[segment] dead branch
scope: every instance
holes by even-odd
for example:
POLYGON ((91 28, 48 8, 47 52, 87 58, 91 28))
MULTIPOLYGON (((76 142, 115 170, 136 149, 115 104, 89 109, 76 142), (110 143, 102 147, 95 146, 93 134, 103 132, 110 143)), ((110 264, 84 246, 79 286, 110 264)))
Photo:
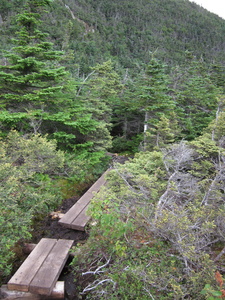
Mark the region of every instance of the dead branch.
POLYGON ((97 288, 98 286, 103 284, 104 283, 109 282, 113 283, 113 288, 115 288, 116 284, 112 279, 104 279, 100 281, 98 280, 94 281, 93 283, 88 285, 81 293, 81 294, 85 294, 86 292, 91 291, 97 288))
POLYGON ((104 273, 105 272, 100 270, 102 269, 108 265, 109 265, 111 258, 111 256, 104 265, 100 266, 94 271, 89 271, 82 273, 82 276, 90 274, 95 275, 100 273, 104 273))

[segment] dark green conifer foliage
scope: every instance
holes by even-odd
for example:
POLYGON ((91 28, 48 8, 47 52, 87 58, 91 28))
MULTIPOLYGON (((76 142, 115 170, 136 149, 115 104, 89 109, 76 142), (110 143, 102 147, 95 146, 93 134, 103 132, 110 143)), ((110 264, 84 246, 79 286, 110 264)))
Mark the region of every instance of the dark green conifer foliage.
POLYGON ((48 133, 48 129, 44 128, 45 122, 50 122, 53 115, 57 114, 61 109, 63 102, 64 110, 66 106, 70 106, 70 101, 68 96, 63 86, 68 79, 65 69, 59 65, 58 61, 60 58, 60 52, 53 50, 52 43, 47 41, 47 35, 38 29, 40 22, 40 14, 43 10, 43 7, 50 3, 50 1, 35 1, 31 0, 27 3, 25 11, 17 16, 17 21, 19 28, 17 35, 17 39, 14 40, 15 46, 4 56, 6 57, 5 64, 0 66, 0 88, 1 92, 0 101, 1 110, 0 115, 0 119, 3 130, 9 130, 14 128, 23 132, 32 131, 36 132, 40 131, 40 127, 48 133))
POLYGON ((164 70, 164 66, 159 61, 154 58, 152 58, 145 71, 140 77, 137 82, 136 101, 137 109, 143 112, 144 116, 144 148, 146 151, 147 144, 147 140, 148 132, 151 128, 155 129, 156 126, 159 121, 160 117, 164 116, 169 116, 174 109, 175 108, 175 104, 173 100, 169 95, 168 80, 164 70))
POLYGON ((210 78, 210 75, 204 63, 205 62, 197 61, 194 57, 189 59, 186 63, 186 65, 181 68, 176 67, 176 73, 175 77, 178 79, 174 83, 175 96, 179 109, 180 124, 182 128, 183 136, 184 134, 185 139, 192 139, 198 136, 202 133, 203 129, 207 127, 210 122, 214 119, 218 105, 218 101, 217 97, 221 91, 215 85, 210 78))
POLYGON ((121 91, 122 87, 119 76, 113 67, 111 60, 109 60, 102 64, 98 64, 92 69, 92 73, 90 75, 90 79, 86 81, 81 89, 79 97, 86 108, 86 113, 91 115, 92 121, 96 123, 96 128, 92 128, 90 134, 86 138, 88 142, 92 144, 92 149, 95 151, 101 151, 111 147, 111 136, 110 132, 111 126, 112 109, 115 107, 118 102, 118 95, 121 91))

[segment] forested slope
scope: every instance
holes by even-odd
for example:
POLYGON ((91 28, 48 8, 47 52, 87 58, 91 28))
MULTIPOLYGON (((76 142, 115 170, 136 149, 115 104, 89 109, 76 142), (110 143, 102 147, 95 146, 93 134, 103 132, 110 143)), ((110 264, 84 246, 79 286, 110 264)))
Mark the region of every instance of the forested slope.
POLYGON ((225 101, 224 40, 225 21, 186 0, 122 1, 95 0, 80 1, 41 0, 5 1, 0 2, 1 57, 0 62, 0 231, 1 238, 0 257, 0 280, 4 279, 10 274, 15 254, 15 245, 31 238, 36 218, 41 218, 51 210, 56 208, 74 187, 90 183, 111 164, 115 167, 108 177, 108 184, 96 198, 90 210, 91 215, 95 221, 90 228, 90 239, 82 249, 78 248, 77 253, 82 253, 82 257, 73 263, 81 284, 79 298, 92 299, 215 299, 211 296, 223 296, 224 252, 224 185, 225 139, 224 118, 225 101), (110 152, 114 152, 132 157, 125 165, 118 165, 109 160, 110 152), (80 270, 92 275, 87 285, 80 270))
MULTIPOLYGON (((79 64, 79 72, 88 72, 90 66, 111 58, 118 62, 120 67, 136 69, 139 64, 148 62, 151 52, 157 52, 158 58, 169 64, 182 63, 185 51, 192 51, 194 55, 207 61, 225 62, 225 46, 224 41, 225 29, 224 20, 187 0, 161 0, 123 1, 83 0, 53 0, 48 17, 43 19, 43 27, 48 31, 54 44, 58 49, 63 50, 67 53, 67 65, 73 73, 79 64)), ((11 26, 14 22, 14 16, 22 6, 23 2, 14 0, 9 3, 5 1, 1 2, 1 40, 8 48, 11 44, 10 36, 14 35, 15 27, 11 26)))

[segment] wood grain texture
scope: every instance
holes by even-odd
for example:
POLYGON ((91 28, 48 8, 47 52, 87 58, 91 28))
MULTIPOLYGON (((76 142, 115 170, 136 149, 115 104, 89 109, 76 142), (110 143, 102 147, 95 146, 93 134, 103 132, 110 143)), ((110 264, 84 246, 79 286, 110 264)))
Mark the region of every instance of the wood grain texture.
POLYGON ((35 248, 35 250, 30 253, 30 254, 11 279, 9 281, 7 285, 9 290, 15 290, 27 292, 29 290, 29 286, 31 282, 40 268, 43 263, 50 252, 58 240, 54 239, 49 239, 43 238, 38 244, 35 248))
POLYGON ((64 299, 64 291, 65 293, 64 281, 57 281, 57 282, 50 296, 43 295, 33 294, 29 292, 25 292, 12 290, 8 290, 7 285, 2 285, 0 289, 0 299, 11 300, 46 300, 55 299, 53 300, 60 299, 64 299))
POLYGON ((87 215, 86 212, 88 208, 88 206, 86 206, 85 209, 83 209, 80 213, 70 225, 70 228, 73 229, 83 231, 85 231, 85 227, 89 220, 90 220, 90 216, 87 215))
POLYGON ((74 240, 53 239, 43 238, 36 246, 18 270, 10 280, 7 285, 9 290, 14 290, 24 292, 30 292, 35 294, 46 295, 51 295, 52 292, 69 255, 69 251, 73 244, 74 240))
POLYGON ((58 240, 51 251, 46 258, 44 262, 29 285, 29 292, 44 295, 50 295, 55 285, 66 262, 69 255, 69 251, 73 244, 73 240, 58 240))
POLYGON ((84 231, 86 225, 90 219, 90 217, 86 215, 86 212, 91 200, 94 196, 106 182, 105 175, 109 172, 109 168, 89 189, 70 209, 59 221, 59 223, 65 227, 74 229, 84 231))

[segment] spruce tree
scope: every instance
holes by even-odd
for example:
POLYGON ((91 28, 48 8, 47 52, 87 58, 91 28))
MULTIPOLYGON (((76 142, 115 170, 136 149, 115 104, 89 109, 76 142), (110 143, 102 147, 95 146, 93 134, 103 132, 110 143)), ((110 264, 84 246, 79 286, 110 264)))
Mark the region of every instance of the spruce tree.
POLYGON ((144 135, 143 148, 145 151, 148 143, 148 132, 155 129, 158 122, 163 115, 169 117, 171 113, 175 109, 175 104, 173 100, 169 94, 168 82, 168 78, 165 73, 164 67, 159 60, 152 58, 147 67, 145 71, 138 79, 136 83, 136 89, 137 109, 144 113, 144 135))
POLYGON ((188 60, 186 65, 181 68, 177 67, 173 75, 174 97, 179 107, 179 113, 180 125, 182 129, 182 133, 185 139, 191 140, 196 137, 202 134, 203 131, 214 118, 216 111, 218 107, 218 95, 220 94, 220 90, 212 81, 209 74, 204 62, 199 61, 192 59, 193 60, 188 60))
POLYGON ((5 64, 0 66, 0 102, 1 108, 0 115, 1 129, 6 132, 11 129, 16 129, 24 133, 29 132, 39 132, 48 133, 53 131, 53 127, 57 127, 52 122, 65 123, 70 117, 67 112, 66 116, 58 113, 67 110, 71 107, 71 97, 65 87, 68 82, 68 75, 64 68, 58 63, 61 56, 60 52, 53 50, 53 44, 47 40, 47 35, 39 30, 40 18, 45 6, 51 2, 48 0, 29 0, 26 5, 23 13, 17 15, 17 22, 19 29, 17 33, 17 37, 14 41, 15 45, 5 56, 6 60, 5 64))
POLYGON ((111 132, 110 134, 112 112, 113 108, 117 105, 118 101, 118 96, 124 86, 121 84, 119 76, 114 69, 111 61, 109 60, 102 64, 98 64, 92 68, 92 72, 89 80, 85 82, 80 92, 80 96, 81 100, 86 108, 86 113, 91 114, 92 120, 96 123, 96 128, 86 137, 87 141, 91 143, 93 151, 100 151, 111 148, 111 132))

